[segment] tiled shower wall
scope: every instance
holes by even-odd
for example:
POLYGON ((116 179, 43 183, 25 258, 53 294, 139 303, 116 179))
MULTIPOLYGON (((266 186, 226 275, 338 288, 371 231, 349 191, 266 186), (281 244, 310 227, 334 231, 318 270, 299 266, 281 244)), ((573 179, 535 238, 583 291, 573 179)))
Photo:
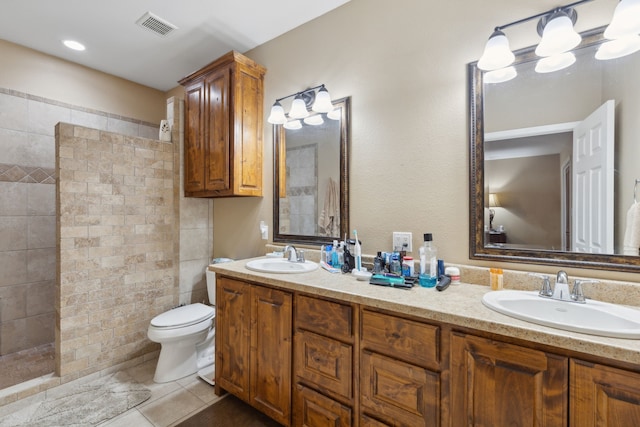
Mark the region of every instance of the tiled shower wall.
POLYGON ((59 246, 59 298, 55 306, 59 313, 59 324, 56 330, 56 356, 57 372, 62 376, 76 375, 83 376, 154 351, 158 346, 148 340, 146 332, 152 317, 178 304, 178 279, 176 273, 178 229, 176 221, 175 189, 178 185, 177 144, 124 135, 61 123, 56 126, 56 139, 58 178, 59 246))
POLYGON ((55 148, 54 127, 57 122, 69 122, 133 136, 158 138, 158 125, 139 121, 46 99, 7 89, 0 88, 0 356, 54 341, 55 322, 54 308, 56 243, 55 238, 55 148))

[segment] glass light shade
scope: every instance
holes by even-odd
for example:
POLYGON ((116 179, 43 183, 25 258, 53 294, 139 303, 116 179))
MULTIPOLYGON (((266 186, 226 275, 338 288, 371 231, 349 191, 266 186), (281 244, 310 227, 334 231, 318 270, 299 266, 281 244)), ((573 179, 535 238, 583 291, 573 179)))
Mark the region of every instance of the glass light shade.
POLYGON ((297 95, 291 105, 291 109, 289 113, 289 117, 296 119, 304 118, 310 116, 306 106, 305 102, 300 95, 297 95))
POLYGON ((337 109, 334 109, 328 113, 327 114, 327 118, 331 119, 332 120, 340 120, 341 118, 341 109, 339 108, 335 108, 337 109))
POLYGON ((313 111, 321 113, 327 113, 333 110, 333 105, 329 93, 323 85, 319 90, 316 95, 315 101, 312 107, 313 111))
POLYGON ((613 17, 611 22, 604 32, 604 37, 611 40, 623 38, 627 36, 636 35, 640 32, 640 0, 622 0, 616 7, 613 17))
POLYGON ((272 124, 283 124, 287 122, 287 119, 285 115, 284 110, 281 104, 277 100, 273 105, 269 116, 267 121, 272 124))
POLYGON ((536 55, 543 57, 547 57, 566 52, 574 48, 581 42, 582 38, 573 28, 573 23, 567 14, 563 12, 558 12, 555 16, 550 19, 546 24, 543 31, 542 39, 535 51, 536 55))
POLYGON ((575 55, 571 52, 567 52, 560 54, 556 55, 542 58, 536 63, 535 71, 539 73, 548 73, 557 71, 568 67, 573 64, 576 60, 575 55))
POLYGON ((310 125, 320 125, 324 123, 324 121, 321 115, 320 114, 316 114, 316 115, 311 116, 304 119, 304 123, 310 125))
POLYGON ((486 43, 484 51, 478 62, 478 66, 481 70, 490 71, 506 67, 512 64, 515 58, 515 57, 509 46, 508 38, 500 31, 495 31, 486 43))
POLYGON ((484 74, 482 82, 492 84, 505 82, 511 80, 517 76, 517 72, 514 66, 511 66, 488 72, 484 74))
POLYGON ((603 43, 598 49, 594 57, 599 60, 607 60, 619 58, 636 52, 640 49, 640 35, 633 35, 603 43))
POLYGON ((292 130, 296 130, 302 128, 302 124, 301 124, 300 120, 293 120, 285 123, 283 126, 286 129, 292 130))

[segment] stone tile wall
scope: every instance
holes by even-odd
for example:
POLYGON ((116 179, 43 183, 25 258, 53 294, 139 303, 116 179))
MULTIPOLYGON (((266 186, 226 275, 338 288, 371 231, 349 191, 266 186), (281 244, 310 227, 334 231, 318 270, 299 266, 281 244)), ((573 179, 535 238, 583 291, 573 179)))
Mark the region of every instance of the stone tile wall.
POLYGON ((175 162, 174 144, 61 123, 56 126, 56 165, 58 172, 57 193, 58 214, 57 234, 59 247, 56 310, 59 316, 56 328, 56 354, 57 374, 65 378, 80 377, 157 350, 157 345, 146 338, 150 318, 178 304, 177 281, 175 263, 177 259, 175 188, 179 180, 175 162))
POLYGON ((127 135, 158 138, 158 125, 54 101, 7 89, 0 88, 0 272, 0 356, 12 353, 53 341, 55 324, 54 307, 55 283, 55 154, 54 125, 62 120, 103 130, 114 130, 127 135))
POLYGON ((179 201, 179 232, 180 236, 179 247, 179 298, 180 304, 188 304, 198 302, 209 303, 206 285, 205 271, 213 256, 213 199, 201 198, 188 198, 184 197, 183 153, 184 149, 184 100, 173 97, 167 100, 167 117, 172 127, 172 139, 179 147, 180 155, 177 167, 180 171, 180 186, 176 186, 175 196, 179 201))

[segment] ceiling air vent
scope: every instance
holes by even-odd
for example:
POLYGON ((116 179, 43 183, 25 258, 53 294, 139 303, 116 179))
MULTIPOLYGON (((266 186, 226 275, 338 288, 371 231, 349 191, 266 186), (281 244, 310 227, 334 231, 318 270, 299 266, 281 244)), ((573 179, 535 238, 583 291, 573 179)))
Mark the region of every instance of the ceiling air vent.
POLYGON ((178 28, 178 27, 164 20, 151 12, 147 12, 141 17, 136 21, 136 24, 163 37, 167 36, 171 33, 178 28))

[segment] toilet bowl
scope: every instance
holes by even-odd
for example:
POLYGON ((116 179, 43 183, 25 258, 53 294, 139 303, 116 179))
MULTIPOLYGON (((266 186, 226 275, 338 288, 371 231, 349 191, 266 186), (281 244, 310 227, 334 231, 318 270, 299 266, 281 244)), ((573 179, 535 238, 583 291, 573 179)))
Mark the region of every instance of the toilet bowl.
MULTIPOLYGON (((173 381, 195 373, 214 364, 215 342, 215 308, 201 303, 195 303, 175 308, 158 315, 151 320, 147 334, 150 340, 161 344, 161 349, 154 377, 154 382, 161 383, 173 381)), ((215 274, 207 270, 206 276, 210 304, 215 305, 215 274)))

